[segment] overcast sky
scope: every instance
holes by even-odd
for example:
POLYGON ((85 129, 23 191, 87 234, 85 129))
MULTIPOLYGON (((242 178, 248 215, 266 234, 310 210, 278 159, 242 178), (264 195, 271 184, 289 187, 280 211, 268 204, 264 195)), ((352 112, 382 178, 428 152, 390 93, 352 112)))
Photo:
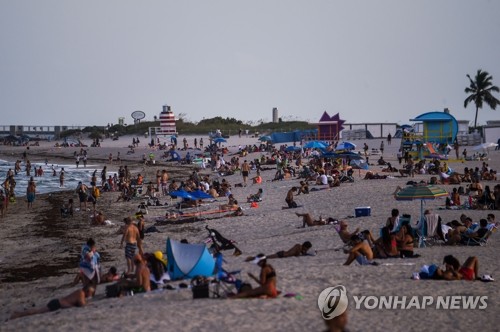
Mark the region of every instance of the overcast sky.
MULTIPOLYGON (((277 107, 283 120, 297 119, 317 122, 324 111, 350 122, 395 122, 402 124, 422 113, 449 108, 457 120, 474 120, 474 106, 463 107, 468 72, 472 77, 479 68, 492 74, 494 84, 500 87, 500 1, 494 0, 344 1, 253 0, 249 1, 221 0, 138 1, 0 0, 0 124, 49 125, 103 125, 117 122, 119 117, 125 117, 125 123, 132 123, 131 112, 141 109, 149 120, 161 112, 162 105, 169 104, 177 116, 182 113, 190 122, 218 116, 235 118, 244 121, 272 121, 272 108, 277 107)), ((480 113, 478 122, 482 124, 487 120, 500 119, 500 109, 492 111, 486 106, 480 113)))

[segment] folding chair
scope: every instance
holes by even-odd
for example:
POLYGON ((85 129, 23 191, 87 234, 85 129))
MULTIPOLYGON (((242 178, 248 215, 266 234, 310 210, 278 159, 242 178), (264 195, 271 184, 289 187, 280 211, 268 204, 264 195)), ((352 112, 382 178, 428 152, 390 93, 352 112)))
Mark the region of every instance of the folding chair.
POLYGON ((488 240, 492 233, 496 231, 497 227, 498 226, 494 226, 486 232, 482 237, 478 237, 463 235, 462 236, 461 242, 465 245, 470 246, 484 246, 487 244, 488 240))
POLYGON ((422 222, 424 222, 423 229, 423 234, 421 225, 417 225, 417 234, 419 237, 419 246, 424 247, 439 244, 443 244, 444 242, 441 229, 441 222, 438 214, 428 214, 423 218, 422 222))

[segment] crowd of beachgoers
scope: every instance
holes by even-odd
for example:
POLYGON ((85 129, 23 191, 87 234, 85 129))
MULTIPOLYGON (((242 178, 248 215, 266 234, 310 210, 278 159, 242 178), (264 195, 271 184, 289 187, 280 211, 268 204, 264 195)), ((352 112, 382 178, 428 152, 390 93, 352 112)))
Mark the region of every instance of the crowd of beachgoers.
MULTIPOLYGON (((44 315, 50 315, 53 326, 71 326, 76 323, 88 328, 107 321, 106 317, 119 317, 110 325, 175 326, 182 330, 241 327, 245 330, 257 323, 258 329, 297 330, 325 328, 363 330, 373 319, 369 311, 350 308, 340 316, 323 321, 316 299, 322 289, 340 284, 356 294, 456 295, 467 291, 475 295, 489 295, 488 309, 478 312, 485 330, 492 326, 498 291, 489 283, 463 283, 476 280, 491 281, 498 270, 496 256, 500 185, 496 176, 500 161, 500 151, 493 150, 472 159, 463 157, 447 160, 414 158, 402 152, 399 140, 365 140, 355 143, 362 148, 345 156, 323 157, 324 152, 337 152, 338 140, 324 149, 300 148, 300 144, 270 144, 244 135, 204 146, 200 137, 185 137, 177 142, 141 142, 135 136, 115 141, 92 142, 91 146, 55 146, 46 142, 30 147, 3 147, 0 154, 13 165, 2 174, 1 210, 2 238, 2 307, 3 328, 15 330, 23 321, 35 330, 44 315), (189 244, 205 244, 214 259, 224 256, 213 275, 191 280, 175 280, 167 268, 166 238, 189 244), (216 293, 227 301, 192 301, 193 284, 224 284, 216 293), (409 187, 426 187, 430 185, 443 191, 433 200, 398 200, 409 187), (37 193, 37 183, 57 181, 61 191, 44 194, 37 193), (197 318, 198 322, 166 315, 180 309, 197 318), (163 322, 151 322, 149 311, 162 314, 163 322), (26 186, 24 196, 14 189, 19 182, 26 186), (368 169, 351 160, 369 159, 368 169), (417 287, 415 279, 444 280, 424 281, 427 287, 417 287), (256 298, 255 302, 229 301, 234 298, 256 298), (35 315, 67 308, 64 313, 35 315), (94 316, 90 323, 81 310, 94 316), (68 174, 74 178, 70 188, 67 183, 68 174), (139 318, 126 318, 129 313, 137 313, 139 318)), ((448 313, 405 311, 402 318, 389 311, 376 314, 389 319, 396 330, 427 316, 435 318, 438 326, 446 330, 454 319, 448 313)), ((387 322, 375 322, 375 330, 390 329, 387 322)), ((478 326, 463 319, 457 319, 465 326, 478 326)))

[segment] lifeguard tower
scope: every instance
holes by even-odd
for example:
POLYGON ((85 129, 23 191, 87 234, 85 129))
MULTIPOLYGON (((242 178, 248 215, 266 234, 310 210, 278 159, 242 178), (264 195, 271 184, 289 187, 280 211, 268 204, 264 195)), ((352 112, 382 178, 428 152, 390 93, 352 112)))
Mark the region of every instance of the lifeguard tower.
POLYGON ((323 141, 328 141, 339 140, 340 136, 340 132, 344 129, 343 125, 346 121, 340 119, 339 112, 333 116, 331 116, 325 111, 319 121, 316 125, 318 126, 318 135, 317 139, 323 141))
POLYGON ((149 136, 154 135, 158 137, 164 137, 168 136, 177 135, 176 126, 176 119, 174 114, 170 106, 164 105, 160 114, 160 127, 149 127, 149 136))
POLYGON ((458 121, 450 114, 448 109, 446 109, 442 112, 430 112, 422 114, 409 121, 417 121, 422 123, 423 127, 423 134, 403 133, 403 138, 401 142, 403 150, 404 151, 414 152, 411 154, 420 158, 426 157, 447 159, 447 155, 446 151, 448 145, 452 146, 456 138, 458 131, 458 121))

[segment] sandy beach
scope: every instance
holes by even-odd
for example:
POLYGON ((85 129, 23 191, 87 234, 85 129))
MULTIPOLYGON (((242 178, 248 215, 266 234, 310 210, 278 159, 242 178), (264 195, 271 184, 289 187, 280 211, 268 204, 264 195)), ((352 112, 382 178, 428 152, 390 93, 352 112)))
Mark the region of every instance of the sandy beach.
MULTIPOLYGON (((414 179, 396 176, 377 180, 363 180, 365 171, 354 171, 355 183, 343 183, 338 187, 297 196, 298 209, 282 209, 287 191, 300 182, 297 178, 274 182, 275 169, 262 172, 263 184, 233 187, 243 179, 239 173, 225 177, 233 186, 232 192, 243 208, 244 216, 204 220, 188 223, 155 225, 160 232, 147 233, 144 243, 145 252, 165 251, 167 237, 179 240, 185 238, 191 243, 203 243, 207 236, 206 225, 217 229, 226 237, 237 242, 244 255, 233 257, 229 251, 225 256, 229 270, 242 270, 242 276, 248 283, 247 271, 258 275, 259 267, 243 262, 246 256, 262 253, 269 254, 288 249, 294 244, 311 241, 318 255, 269 260, 276 270, 278 287, 282 294, 292 293, 298 295, 287 298, 231 300, 225 299, 193 299, 190 289, 164 290, 124 297, 108 299, 104 296, 105 285, 99 285, 96 296, 87 307, 66 309, 8 321, 11 312, 46 305, 49 300, 63 296, 79 287, 67 287, 77 273, 80 248, 90 236, 96 240, 103 271, 115 265, 121 273, 126 266, 123 250, 119 248, 121 235, 117 233, 124 217, 134 214, 141 199, 115 203, 119 192, 103 193, 96 207, 115 225, 98 227, 89 225, 89 211, 78 211, 72 218, 61 218, 59 211, 62 202, 71 197, 78 201, 74 190, 38 196, 32 209, 27 209, 24 196, 8 208, 7 214, 0 222, 0 331, 57 331, 75 330, 130 331, 160 329, 183 331, 319 331, 325 328, 317 302, 319 293, 325 288, 340 285, 346 286, 349 297, 349 331, 419 331, 426 329, 446 331, 465 330, 498 331, 500 300, 500 265, 498 261, 500 241, 498 232, 494 233, 486 246, 447 246, 439 245, 415 249, 420 258, 377 260, 380 266, 343 265, 347 256, 341 251, 342 243, 333 225, 301 228, 302 222, 295 214, 309 212, 315 217, 323 216, 347 221, 351 231, 358 227, 378 234, 394 207, 416 220, 420 214, 420 201, 395 201, 393 194, 397 186, 404 187, 408 181, 428 181, 431 175, 416 175, 414 179), (401 310, 356 308, 352 296, 371 296, 487 296, 487 308, 483 310, 446 310, 433 308, 401 310), (441 265, 444 255, 453 254, 462 262, 469 256, 479 257, 479 275, 488 274, 496 278, 496 282, 412 280, 411 276, 425 264, 441 265), (264 198, 257 208, 251 208, 245 198, 260 188, 264 190, 264 198), (355 207, 371 207, 371 216, 355 218, 355 207)), ((133 137, 122 137, 118 141, 104 140, 101 147, 88 147, 89 163, 108 166, 110 172, 118 169, 119 163, 107 164, 108 155, 120 153, 122 165, 128 165, 133 175, 144 174, 145 182, 154 181, 157 169, 166 169, 172 178, 185 179, 192 171, 194 166, 162 161, 159 157, 164 151, 149 150, 147 139, 143 139, 134 154, 127 154, 133 137), (142 156, 151 152, 156 154, 156 165, 144 166, 142 156)), ((31 161, 43 162, 47 157, 50 163, 74 162, 73 153, 81 148, 55 148, 53 142, 41 142, 40 146, 31 146, 28 154, 31 161)), ((447 223, 464 213, 476 222, 493 212, 500 221, 500 211, 474 210, 444 210, 445 198, 425 202, 424 208, 433 210, 447 223)), ((230 154, 237 152, 240 145, 258 144, 258 138, 231 136, 226 144, 230 154)), ((0 146, 0 158, 11 161, 19 160, 26 147, 0 146)), ((174 204, 169 197, 160 197, 171 205, 149 209, 145 226, 150 226, 174 204)), ((393 139, 391 145, 385 144, 384 158, 400 169, 396 156, 401 141, 393 139)), ((464 167, 481 167, 482 161, 449 161, 450 167, 461 172, 464 167)), ((500 152, 490 149, 487 162, 493 170, 500 170, 500 152)), ((365 142, 372 148, 379 148, 380 139, 353 141, 360 149, 365 142)), ((204 203, 203 209, 212 209, 228 201, 219 197, 216 202, 204 203)), ((260 157, 262 153, 253 153, 239 160, 250 160, 260 157)), ((493 189, 499 181, 483 181, 493 189)), ((456 185, 438 185, 450 192, 456 185)), ((217 177, 209 168, 199 172, 217 177)), ((371 171, 380 173, 381 166, 370 166, 371 171)), ((370 163, 374 165, 377 157, 370 157, 370 163)), ((194 135, 187 138, 191 146, 194 135)), ((92 140, 84 140, 89 146, 92 140)), ((472 153, 472 147, 465 147, 472 153)))

